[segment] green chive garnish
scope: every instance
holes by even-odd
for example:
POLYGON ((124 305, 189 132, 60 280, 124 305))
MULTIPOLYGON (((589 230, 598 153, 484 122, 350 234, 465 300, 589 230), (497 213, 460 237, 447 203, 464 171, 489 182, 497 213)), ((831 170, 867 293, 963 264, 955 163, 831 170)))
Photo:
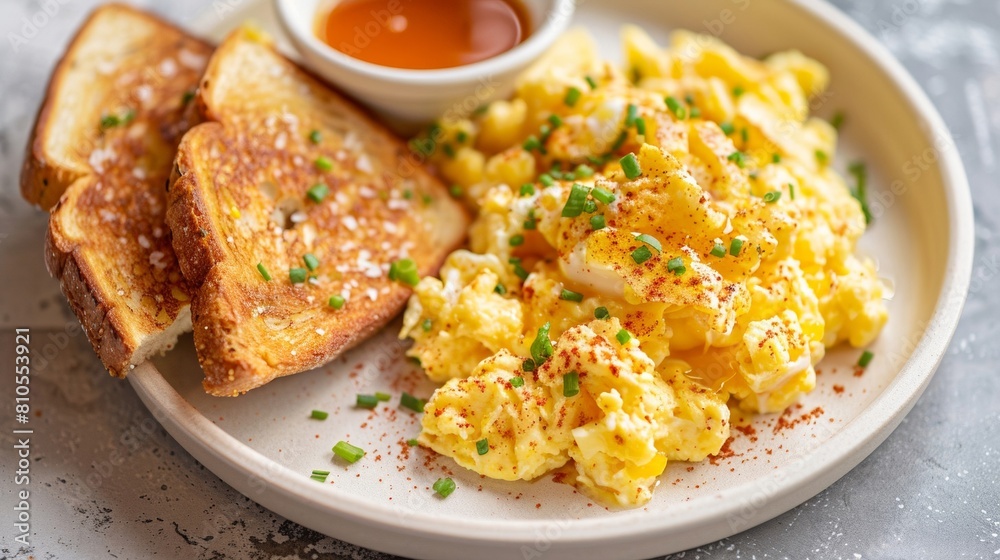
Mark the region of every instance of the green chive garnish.
POLYGON ((727 136, 732 134, 735 130, 734 124, 728 122, 724 122, 719 124, 719 126, 721 129, 727 136))
POLYGON ((713 257, 714 256, 718 258, 722 258, 725 256, 726 252, 725 246, 721 243, 715 243, 710 253, 713 257))
POLYGON ((572 186, 569 196, 561 214, 564 217, 570 218, 580 216, 584 209, 585 202, 589 193, 590 189, 583 185, 577 183, 572 186))
POLYGON ((691 106, 689 110, 689 116, 693 119, 702 117, 701 116, 701 112, 700 108, 691 106))
POLYGON ((867 350, 862 353, 857 363, 858 367, 864 368, 868 366, 874 357, 874 354, 870 351, 867 350))
POLYGON ((738 85, 733 88, 732 92, 734 97, 739 97, 745 93, 745 89, 742 86, 738 85))
POLYGON ((574 87, 570 87, 567 91, 564 98, 564 104, 570 107, 574 107, 579 100, 581 96, 581 92, 578 88, 574 87))
POLYGON ((634 104, 628 104, 625 121, 625 126, 629 127, 634 125, 635 121, 638 117, 638 107, 634 104))
POLYGON ((779 163, 783 160, 782 159, 781 155, 779 153, 776 153, 772 154, 772 162, 775 163, 779 163))
POLYGON ((624 345, 628 343, 631 339, 631 335, 626 329, 622 328, 616 334, 616 338, 620 344, 624 345))
POLYGON ((662 252, 662 246, 660 242, 654 237, 650 235, 646 234, 635 234, 635 239, 640 242, 650 246, 658 252, 662 252))
POLYGON ((873 216, 867 203, 867 173, 865 165, 861 162, 854 162, 849 167, 849 172, 855 176, 856 182, 856 187, 850 191, 852 195, 860 204, 866 220, 866 224, 873 220, 873 216))
POLYGON ((185 91, 182 97, 181 104, 186 106, 188 104, 193 100, 196 94, 195 90, 189 90, 185 91))
POLYGON ((612 203, 615 199, 615 195, 611 192, 602 188, 597 187, 591 190, 590 194, 592 195, 594 199, 602 203, 607 204, 612 203))
POLYGON ((416 264, 412 259, 404 258, 391 263, 388 275, 389 280, 393 281, 397 281, 410 286, 416 286, 419 282, 419 275, 416 264))
POLYGON ((772 191, 764 194, 763 199, 765 203, 775 203, 780 199, 781 195, 781 191, 772 191))
POLYGON ((333 295, 328 299, 328 304, 332 309, 338 310, 342 308, 346 302, 346 300, 343 296, 339 295, 333 295))
POLYGON ((424 411, 425 401, 407 393, 403 392, 401 396, 400 405, 413 411, 419 413, 424 411))
POLYGON ((551 127, 556 128, 560 127, 563 123, 562 119, 556 114, 551 114, 548 118, 549 123, 553 126, 551 127))
POLYGON ((332 170, 333 164, 331 160, 324 156, 320 156, 314 162, 316 167, 321 171, 327 172, 332 170))
POLYGON ((446 498, 454 492, 456 488, 455 482, 450 478, 440 478, 432 485, 433 491, 443 498, 446 498))
POLYGON ((831 125, 834 129, 839 131, 845 121, 845 116, 843 112, 837 111, 833 116, 830 122, 831 125))
MULTIPOLYGON (((635 121, 636 134, 643 136, 646 134, 646 125, 645 121, 642 117, 638 117, 635 121)), ((694 109, 692 109, 692 117, 694 114, 694 109)))
POLYGON ((681 275, 686 272, 686 268, 681 257, 674 257, 668 261, 667 266, 668 271, 673 273, 677 275, 681 275))
POLYGON ((749 135, 748 128, 744 127, 743 127, 740 132, 742 141, 744 144, 748 142, 749 135))
POLYGON ((560 293, 560 299, 567 301, 577 302, 581 302, 583 299, 583 294, 576 292, 563 288, 560 293))
POLYGON ((360 408, 373 409, 378 405, 379 399, 373 395, 358 394, 356 397, 356 406, 360 408))
POLYGON ((302 268, 295 267, 289 269, 289 276, 291 283, 296 284, 304 283, 306 280, 308 274, 306 269, 302 268))
POLYGON ((554 349, 549 337, 550 323, 546 322, 543 326, 538 329, 537 335, 531 345, 530 350, 532 357, 533 365, 540 365, 553 355, 554 349))
POLYGON ((419 441, 415 438, 411 438, 406 441, 407 445, 411 446, 415 446, 419 445, 419 441))
POLYGON ((478 440, 476 443, 477 452, 479 456, 486 455, 489 451, 489 444, 488 440, 484 438, 485 439, 478 440))
POLYGON ((265 281, 270 281, 272 278, 268 271, 261 262, 257 264, 257 269, 265 281))
POLYGON ((610 313, 606 307, 601 306, 596 308, 594 312, 594 316, 598 319, 605 320, 610 318, 610 313))
POLYGON ((515 388, 519 388, 523 386, 524 384, 524 380, 523 378, 519 376, 515 376, 510 379, 510 384, 515 388))
POLYGON ((727 158, 730 161, 734 162, 738 167, 743 168, 745 165, 745 155, 741 152, 737 151, 730 154, 727 158))
POLYGON ((426 318, 421 322, 421 327, 423 331, 428 332, 432 329, 432 323, 431 319, 427 318, 426 318))
POLYGON ((537 366, 533 359, 527 359, 522 362, 522 370, 525 372, 531 372, 535 370, 537 366))
POLYGON ((551 175, 543 173, 544 174, 539 175, 538 180, 544 187, 550 187, 555 184, 555 180, 551 175))
POLYGON ((572 397, 580 393, 579 380, 579 374, 575 371, 571 371, 563 376, 563 393, 564 397, 572 397))
POLYGON ((736 238, 731 241, 729 251, 730 255, 735 256, 739 256, 741 250, 744 243, 742 239, 736 238))
POLYGON ((523 244, 525 240, 524 236, 520 234, 516 234, 511 236, 509 240, 509 245, 513 247, 519 246, 523 244))
POLYGON ((674 115, 678 119, 684 119, 686 116, 686 109, 677 99, 672 96, 669 96, 664 99, 668 108, 674 115))
POLYGON ((466 131, 462 130, 456 134, 456 141, 460 144, 464 144, 468 138, 468 134, 466 131))
POLYGON ((459 185, 452 185, 449 189, 451 196, 455 198, 460 198, 463 194, 463 188, 459 185))
POLYGON ((618 151, 624 144, 628 136, 627 131, 623 130, 616 139, 613 143, 608 153, 614 153, 618 151))
POLYGON ((310 253, 306 253, 303 257, 304 262, 310 271, 314 271, 318 268, 320 264, 318 258, 314 254, 310 253))
POLYGON ((449 143, 445 143, 442 147, 442 150, 448 158, 455 158, 455 151, 453 147, 449 143))
POLYGON ((526 183, 520 186, 520 196, 531 196, 535 194, 535 190, 534 185, 529 183, 526 183))
POLYGON ((329 189, 327 185, 319 183, 312 186, 307 192, 307 196, 313 201, 317 203, 321 202, 329 193, 329 189))
POLYGON ((321 143, 322 139, 322 133, 318 130, 312 130, 309 135, 309 139, 313 144, 317 144, 321 143))
POLYGON ((794 184, 789 183, 788 185, 790 197, 791 200, 795 200, 795 189, 794 184))
POLYGON ((588 75, 584 77, 586 81, 592 90, 597 89, 598 85, 597 81, 592 77, 588 75))
POLYGON ((528 276, 528 272, 524 269, 519 258, 510 258, 509 263, 513 265, 515 275, 519 277, 522 281, 526 280, 528 276))
POLYGON ((522 148, 526 151, 531 151, 539 149, 543 146, 540 141, 536 136, 532 135, 526 139, 522 145, 522 148))
POLYGON ((364 456, 365 452, 360 448, 352 445, 345 441, 340 441, 332 448, 333 454, 350 463, 355 463, 364 456))
POLYGON ((391 395, 387 393, 381 392, 375 392, 374 395, 376 399, 383 402, 387 402, 391 399, 391 395))
POLYGON ((827 153, 821 150, 815 150, 815 156, 818 162, 822 165, 827 163, 829 158, 827 153))
POLYGON ((310 418, 320 420, 324 420, 328 418, 329 414, 328 412, 320 410, 315 410, 315 409, 311 411, 310 418))
POLYGON ((642 173, 640 165, 634 153, 629 153, 620 160, 621 166, 627 178, 633 180, 639 177, 642 173))
POLYGON ((647 246, 641 245, 631 253, 632 258, 636 264, 641 264, 645 262, 652 257, 652 253, 647 246))
POLYGON ((604 215, 595 215, 590 218, 590 223, 593 230, 598 230, 603 229, 606 225, 606 221, 604 215))
POLYGON ((507 291, 505 287, 502 283, 498 283, 494 288, 494 292, 500 295, 505 295, 507 291))
POLYGON ((587 199, 584 203, 583 210, 586 213, 591 214, 597 211, 597 202, 591 199, 587 199))
POLYGON ((595 173, 594 169, 589 166, 585 164, 579 164, 576 168, 574 172, 574 178, 577 179, 588 178, 594 175, 595 173))

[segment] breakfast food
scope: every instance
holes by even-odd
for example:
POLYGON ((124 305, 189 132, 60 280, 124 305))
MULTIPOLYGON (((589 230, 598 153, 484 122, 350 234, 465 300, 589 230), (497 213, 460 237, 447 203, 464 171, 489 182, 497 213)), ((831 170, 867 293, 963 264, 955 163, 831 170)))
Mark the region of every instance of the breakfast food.
POLYGON ((661 50, 640 28, 624 29, 625 72, 601 61, 592 40, 583 32, 572 32, 520 80, 514 99, 495 102, 469 119, 444 120, 413 142, 479 211, 470 232, 470 249, 451 253, 437 278, 423 277, 409 302, 401 335, 415 341, 408 355, 419 360, 430 379, 443 383, 426 405, 418 442, 483 475, 508 480, 535 478, 573 461, 577 487, 607 503, 630 506, 646 503, 668 461, 699 461, 719 452, 729 436, 731 407, 751 413, 780 412, 815 387, 815 367, 827 349, 843 342, 862 348, 872 342, 888 318, 874 263, 853 254, 868 217, 862 194, 852 192, 832 166, 837 136, 834 126, 809 115, 809 102, 826 89, 827 69, 797 51, 778 53, 760 61, 743 56, 715 38, 675 31, 669 47, 661 50))
POLYGON ((176 147, 184 133, 199 119, 191 98, 212 47, 149 14, 120 5, 108 5, 95 11, 72 42, 53 75, 30 140, 21 180, 22 194, 29 201, 51 211, 46 247, 46 262, 51 275, 60 280, 63 291, 99 357, 112 375, 123 376, 151 355, 172 346, 180 334, 190 329, 189 288, 177 265, 164 217, 166 209, 164 186, 169 176, 176 147))
POLYGON ((468 219, 462 206, 451 198, 444 186, 411 160, 404 145, 353 105, 276 52, 270 42, 251 30, 240 30, 220 45, 209 62, 197 96, 208 121, 187 132, 180 146, 168 195, 167 219, 182 272, 193 290, 192 309, 195 348, 205 373, 204 389, 215 396, 237 395, 280 377, 320 366, 385 325, 404 305, 418 274, 434 273, 446 255, 464 240, 468 219))

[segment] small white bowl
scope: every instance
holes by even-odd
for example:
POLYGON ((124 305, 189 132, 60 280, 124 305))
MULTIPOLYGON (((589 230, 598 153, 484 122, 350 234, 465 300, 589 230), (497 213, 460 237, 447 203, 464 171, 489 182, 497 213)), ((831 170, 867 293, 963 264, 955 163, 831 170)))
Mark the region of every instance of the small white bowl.
POLYGON ((354 58, 327 45, 316 35, 318 18, 333 6, 337 0, 274 0, 278 17, 285 31, 309 68, 400 128, 428 122, 450 113, 459 114, 470 112, 482 104, 511 93, 516 76, 546 51, 570 23, 577 0, 522 0, 531 20, 531 29, 527 39, 512 49, 489 59, 460 67, 425 70, 403 69, 374 64, 354 58))

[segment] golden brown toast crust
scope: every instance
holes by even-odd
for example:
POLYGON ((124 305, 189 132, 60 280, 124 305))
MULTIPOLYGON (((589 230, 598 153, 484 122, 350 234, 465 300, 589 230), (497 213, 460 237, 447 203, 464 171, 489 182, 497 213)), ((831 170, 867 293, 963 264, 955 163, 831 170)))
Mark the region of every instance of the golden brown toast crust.
POLYGON ((169 346, 188 325, 190 290, 180 272, 165 222, 165 190, 176 148, 183 133, 199 119, 187 92, 193 93, 212 47, 147 13, 119 5, 107 5, 97 9, 83 26, 54 71, 30 141, 21 179, 23 197, 45 208, 52 207, 46 244, 46 263, 51 275, 59 279, 64 292, 100 358, 113 375, 122 376, 151 353, 169 346), (111 113, 122 121, 114 127, 101 119, 111 113))
POLYGON ((468 219, 460 205, 450 198, 444 186, 410 161, 405 146, 367 115, 244 30, 228 38, 213 55, 199 90, 199 100, 209 121, 188 131, 180 145, 168 198, 168 220, 183 273, 194 288, 192 311, 195 345, 206 376, 204 385, 207 392, 220 396, 237 395, 279 377, 321 366, 385 325, 403 306, 411 290, 386 278, 390 262, 406 255, 416 261, 422 274, 434 273, 444 258, 464 237, 468 219), (288 276, 290 267, 304 267, 304 254, 313 253, 321 264, 305 284, 293 284, 288 276), (318 203, 308 198, 307 190, 317 183, 327 184, 330 193, 318 203), (347 305, 336 311, 327 304, 330 296, 347 295, 347 305), (267 282, 255 267, 261 262, 273 279, 267 282), (328 171, 315 164, 321 156, 331 163, 328 171), (318 144, 309 138, 314 129, 323 136, 318 144))

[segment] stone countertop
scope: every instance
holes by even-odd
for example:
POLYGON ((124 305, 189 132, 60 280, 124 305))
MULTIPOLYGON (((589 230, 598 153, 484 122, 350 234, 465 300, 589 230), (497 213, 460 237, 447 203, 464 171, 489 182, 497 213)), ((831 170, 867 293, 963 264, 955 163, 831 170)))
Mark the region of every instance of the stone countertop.
MULTIPOLYGON (((996 181, 1000 141, 1000 2, 993 0, 898 0, 894 1, 836 0, 836 4, 888 46, 923 86, 949 125, 969 173, 976 213, 976 258, 972 291, 953 342, 929 388, 898 429, 869 458, 824 492, 776 519, 738 535, 670 558, 1000 558, 1000 397, 1000 346, 992 338, 1000 333, 1000 290, 990 289, 1000 267, 1000 194, 996 181)), ((58 349, 31 386, 36 415, 32 470, 33 551, 17 548, 11 530, 13 453, 3 452, 1 558, 36 558, 387 559, 391 557, 328 538, 271 513, 233 490, 194 460, 157 425, 128 384, 107 377, 83 336, 67 336, 57 328, 33 333, 58 349)), ((5 0, 0 30, 7 44, 0 47, 0 256, 6 289, 31 282, 41 295, 8 304, 0 312, 5 332, 20 324, 71 325, 74 320, 40 262, 14 266, 9 257, 28 244, 37 248, 45 230, 45 216, 31 211, 19 198, 17 181, 26 138, 50 71, 71 33, 99 0, 5 0), (23 18, 34 16, 45 23, 32 29, 23 18), (54 14, 43 18, 44 5, 54 14)), ((245 0, 144 0, 136 2, 183 24, 207 9, 225 13, 245 0)), ((13 395, 13 376, 3 375, 1 394, 13 395)), ((6 343, 0 349, 1 363, 12 363, 12 346, 6 343)), ((14 436, 4 433, 3 447, 9 450, 14 436)), ((5 425, 13 420, 4 406, 5 425)))

